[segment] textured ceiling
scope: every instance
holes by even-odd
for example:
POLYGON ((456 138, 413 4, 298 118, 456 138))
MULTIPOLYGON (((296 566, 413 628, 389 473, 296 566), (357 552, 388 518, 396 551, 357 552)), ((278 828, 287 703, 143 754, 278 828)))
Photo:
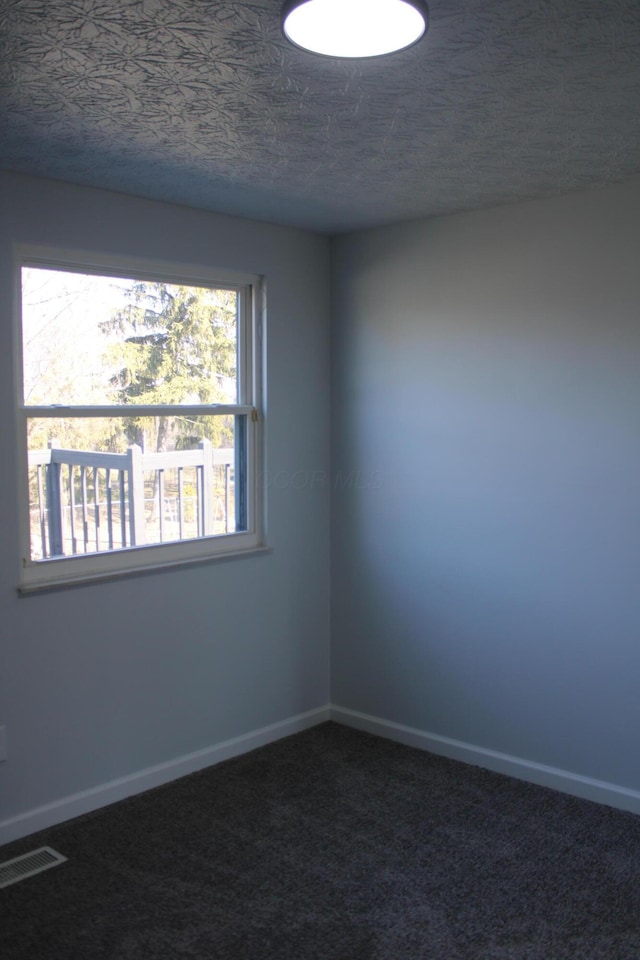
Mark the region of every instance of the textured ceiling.
POLYGON ((0 167, 241 215, 331 232, 563 192, 590 184, 620 180, 640 171, 640 0, 430 0, 430 30, 423 42, 405 52, 375 61, 335 61, 307 54, 289 45, 280 33, 280 0, 0 0, 0 167))

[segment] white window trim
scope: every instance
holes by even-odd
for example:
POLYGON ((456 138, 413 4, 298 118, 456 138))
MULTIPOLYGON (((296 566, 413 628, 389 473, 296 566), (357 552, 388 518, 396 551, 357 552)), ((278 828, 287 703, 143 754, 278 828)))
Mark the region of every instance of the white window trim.
MULTIPOLYGON (((18 590, 23 594, 63 586, 238 556, 266 550, 264 539, 264 493, 260 480, 263 476, 263 345, 262 340, 265 317, 265 283, 260 276, 204 266, 31 245, 15 244, 13 251, 14 289, 14 362, 16 394, 19 534, 21 563, 18 590), (61 417, 69 414, 91 416, 131 415, 132 406, 27 406, 23 401, 22 325, 21 310, 21 270, 23 266, 66 269, 106 276, 130 276, 145 280, 243 290, 239 342, 238 391, 239 404, 180 405, 181 412, 200 415, 245 414, 247 426, 247 530, 239 532, 37 561, 31 560, 26 420, 30 417, 61 417)), ((154 406, 151 411, 176 409, 154 406)))

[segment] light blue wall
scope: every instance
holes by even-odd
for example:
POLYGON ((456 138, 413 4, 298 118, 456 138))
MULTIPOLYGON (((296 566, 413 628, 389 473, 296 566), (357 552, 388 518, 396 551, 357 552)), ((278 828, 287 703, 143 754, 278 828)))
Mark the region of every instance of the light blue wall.
POLYGON ((636 789, 640 786, 640 185, 636 182, 553 199, 354 234, 334 240, 333 394, 332 699, 338 705, 448 737, 636 789))
POLYGON ((328 240, 306 233, 43 180, 0 174, 0 396, 3 455, 0 460, 0 722, 7 725, 10 759, 0 765, 0 821, 68 796, 326 704, 329 698, 329 537, 329 483, 302 483, 300 477, 327 475, 329 446, 328 240), (267 517, 270 554, 21 598, 17 596, 19 548, 17 539, 13 409, 10 247, 16 241, 208 264, 267 275, 268 292, 267 421, 267 517))
POLYGON ((268 276, 267 507, 270 554, 19 599, 15 466, 10 455, 0 458, 0 720, 8 729, 10 760, 0 766, 0 821, 323 705, 329 700, 329 492, 333 498, 332 699, 337 705, 631 788, 639 789, 640 669, 640 445, 638 423, 640 392, 640 185, 637 181, 582 194, 355 234, 333 241, 333 465, 329 478, 328 240, 306 233, 35 179, 0 174, 0 390, 2 449, 13 448, 10 244, 19 241, 210 264, 268 276))

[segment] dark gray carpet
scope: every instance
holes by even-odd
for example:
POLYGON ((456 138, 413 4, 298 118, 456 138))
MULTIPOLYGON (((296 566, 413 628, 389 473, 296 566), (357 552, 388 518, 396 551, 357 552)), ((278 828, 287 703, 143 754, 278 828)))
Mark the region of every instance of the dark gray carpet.
POLYGON ((108 960, 190 958, 205 960, 640 960, 640 818, 417 751, 329 723, 3 848, 1 861, 47 843, 69 858, 68 863, 0 891, 0 956, 5 960, 108 960))

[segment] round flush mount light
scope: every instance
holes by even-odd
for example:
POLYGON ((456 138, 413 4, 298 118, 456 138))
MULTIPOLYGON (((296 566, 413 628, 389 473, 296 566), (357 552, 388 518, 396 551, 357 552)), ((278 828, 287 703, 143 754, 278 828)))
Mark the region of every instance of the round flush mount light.
POLYGON ((294 45, 321 55, 338 58, 363 58, 381 56, 401 50, 416 43, 426 33, 428 22, 428 5, 420 0, 290 0, 284 4, 282 13, 284 34, 294 45))

